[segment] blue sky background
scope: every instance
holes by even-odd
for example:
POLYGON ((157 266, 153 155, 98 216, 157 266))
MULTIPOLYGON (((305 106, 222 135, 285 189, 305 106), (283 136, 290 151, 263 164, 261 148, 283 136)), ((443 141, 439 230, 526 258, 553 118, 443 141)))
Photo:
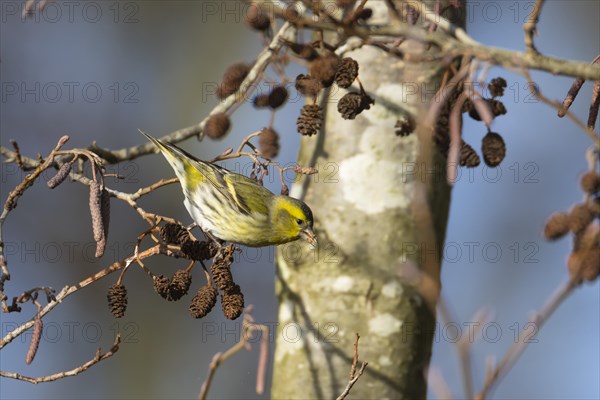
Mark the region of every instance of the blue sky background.
MULTIPOLYGON (((86 146, 95 139, 101 147, 119 148, 143 142, 138 127, 157 136, 199 122, 218 101, 209 92, 229 63, 252 60, 261 49, 261 37, 247 29, 241 21, 242 8, 239 2, 160 1, 51 3, 43 15, 23 21, 15 10, 22 2, 0 2, 0 132, 2 146, 15 137, 25 155, 46 154, 62 134, 71 135, 70 147, 86 146)), ((464 336, 475 312, 483 306, 494 311, 489 326, 476 337, 472 356, 476 388, 483 383, 485 358, 491 354, 500 359, 528 318, 566 277, 565 260, 571 247, 568 238, 549 244, 539 236, 545 219, 553 211, 566 209, 582 198, 576 181, 586 167, 583 155, 591 141, 568 120, 558 119, 554 110, 530 98, 523 77, 493 67, 488 76, 502 75, 509 82, 504 101, 509 113, 495 121, 493 129, 505 137, 508 156, 497 170, 481 167, 462 174, 453 191, 443 274, 443 294, 464 336)), ((231 346, 239 334, 240 322, 226 321, 217 310, 199 322, 188 317, 188 299, 169 304, 153 293, 150 281, 137 269, 125 277, 130 299, 125 319, 114 320, 106 308, 106 289, 118 278, 112 276, 69 298, 45 318, 46 329, 36 360, 28 367, 24 361, 30 335, 2 349, 0 368, 36 377, 72 368, 90 359, 98 347, 109 348, 115 331, 121 330, 125 340, 117 356, 76 377, 37 386, 6 379, 0 380, 0 397, 8 399, 53 398, 194 398, 197 394, 213 354, 231 346)), ((68 182, 51 192, 39 181, 21 200, 3 227, 12 279, 5 287, 10 297, 39 284, 57 288, 78 281, 132 251, 132 238, 147 227, 129 208, 113 200, 110 244, 102 261, 94 260, 86 188, 68 182)), ((571 399, 599 399, 600 333, 599 284, 582 286, 560 307, 494 393, 494 398, 571 399)), ((589 62, 600 50, 599 1, 546 1, 536 43, 542 53, 589 62)), ((522 24, 534 1, 471 2, 467 30, 478 42, 518 50, 523 48, 522 24)), ((273 249, 244 250, 233 271, 259 323, 276 324, 273 249)), ((254 350, 238 354, 219 369, 210 393, 213 398, 267 398, 253 394, 258 351, 254 350)), ((231 135, 219 142, 189 140, 182 145, 201 158, 212 158, 248 134, 268 124, 269 112, 255 110, 247 102, 234 114, 231 135)), ((154 155, 108 169, 127 178, 108 185, 129 192, 172 174, 163 159, 154 155)), ((462 396, 459 366, 452 340, 457 333, 452 326, 440 325, 431 363, 441 370, 456 399, 462 396)), ((294 123, 302 100, 296 99, 276 115, 275 126, 282 138, 281 163, 294 162, 299 142, 294 123)), ((189 222, 178 187, 166 187, 141 202, 142 206, 189 222)), ((572 80, 534 71, 533 75, 548 98, 562 99, 572 80)), ((1 199, 24 177, 12 165, 1 164, 1 199)), ((485 130, 483 124, 465 119, 464 138, 478 150, 485 130)), ((34 312, 27 306, 23 314, 0 314, 0 330, 3 335, 34 312)), ((571 110, 585 121, 592 87, 587 82, 571 110)), ((163 258, 148 263, 156 272, 169 273, 186 262, 163 258)), ((293 77, 303 68, 293 67, 288 74, 293 77)), ((198 274, 191 290, 202 284, 198 274)))

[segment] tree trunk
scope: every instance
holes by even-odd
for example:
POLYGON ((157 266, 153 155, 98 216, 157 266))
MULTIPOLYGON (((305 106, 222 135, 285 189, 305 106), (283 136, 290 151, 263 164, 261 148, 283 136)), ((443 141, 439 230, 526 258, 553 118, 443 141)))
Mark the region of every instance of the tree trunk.
MULTIPOLYGON (((353 120, 343 120, 337 110, 337 100, 347 92, 334 86, 326 106, 324 131, 315 137, 303 138, 298 164, 317 166, 319 174, 298 182, 292 189, 292 197, 302 196, 314 213, 319 246, 316 252, 297 242, 280 248, 277 257, 277 290, 279 298, 279 320, 271 397, 279 399, 304 398, 335 398, 343 391, 348 381, 356 332, 360 334, 359 357, 370 364, 351 392, 351 398, 423 399, 426 395, 426 372, 430 358, 436 318, 430 306, 402 275, 400 265, 407 259, 422 263, 415 250, 418 243, 423 244, 423 250, 438 253, 443 244, 449 205, 450 191, 443 174, 445 161, 432 146, 434 164, 418 168, 419 135, 395 136, 394 125, 408 110, 421 115, 439 86, 444 66, 439 62, 408 63, 375 47, 365 46, 345 55, 356 59, 360 66, 359 77, 369 95, 375 99, 375 105, 353 120), (424 244, 415 222, 415 190, 418 182, 427 183, 429 196, 428 202, 437 241, 424 244), (437 171, 437 179, 425 179, 426 171, 437 171)), ((427 53, 426 46, 406 40, 401 48, 427 53)), ((386 1, 368 2, 369 7, 385 7, 386 1)), ((430 278, 439 283, 439 268, 430 278)))

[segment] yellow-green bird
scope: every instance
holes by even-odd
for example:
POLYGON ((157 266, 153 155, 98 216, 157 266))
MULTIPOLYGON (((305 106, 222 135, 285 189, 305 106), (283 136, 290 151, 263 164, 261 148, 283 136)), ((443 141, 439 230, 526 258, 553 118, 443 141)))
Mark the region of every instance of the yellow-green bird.
POLYGON ((157 139, 141 131, 162 152, 179 179, 185 199, 183 203, 193 219, 203 231, 218 239, 254 247, 283 244, 302 238, 315 247, 317 241, 313 229, 313 215, 309 207, 303 202, 288 196, 276 195, 246 176, 235 173, 216 165, 199 160, 175 145, 157 139))

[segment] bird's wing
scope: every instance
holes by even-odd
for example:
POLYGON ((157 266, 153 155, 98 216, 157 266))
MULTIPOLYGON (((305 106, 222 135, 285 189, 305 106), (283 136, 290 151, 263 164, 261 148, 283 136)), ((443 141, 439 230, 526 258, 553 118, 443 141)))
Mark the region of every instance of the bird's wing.
POLYGON ((273 194, 255 181, 243 175, 228 171, 224 176, 228 188, 229 188, 228 192, 231 194, 239 208, 245 210, 248 214, 252 213, 256 213, 264 215, 269 215, 268 203, 273 194))
POLYGON ((243 175, 232 172, 219 166, 194 159, 193 166, 206 178, 208 182, 233 204, 237 206, 238 211, 244 214, 249 215, 253 213, 257 213, 265 215, 269 215, 268 200, 273 194, 253 180, 243 175))

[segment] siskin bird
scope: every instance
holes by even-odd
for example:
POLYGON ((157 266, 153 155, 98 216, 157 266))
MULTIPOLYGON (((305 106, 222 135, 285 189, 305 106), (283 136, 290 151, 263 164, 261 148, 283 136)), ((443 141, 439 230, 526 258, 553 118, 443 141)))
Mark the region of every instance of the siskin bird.
POLYGON ((162 152, 179 179, 185 199, 184 204, 190 215, 202 230, 215 238, 254 247, 283 244, 302 238, 315 247, 317 241, 313 229, 313 216, 311 210, 304 202, 288 196, 276 195, 246 176, 235 173, 216 165, 199 160, 175 145, 154 138, 140 131, 162 152))

